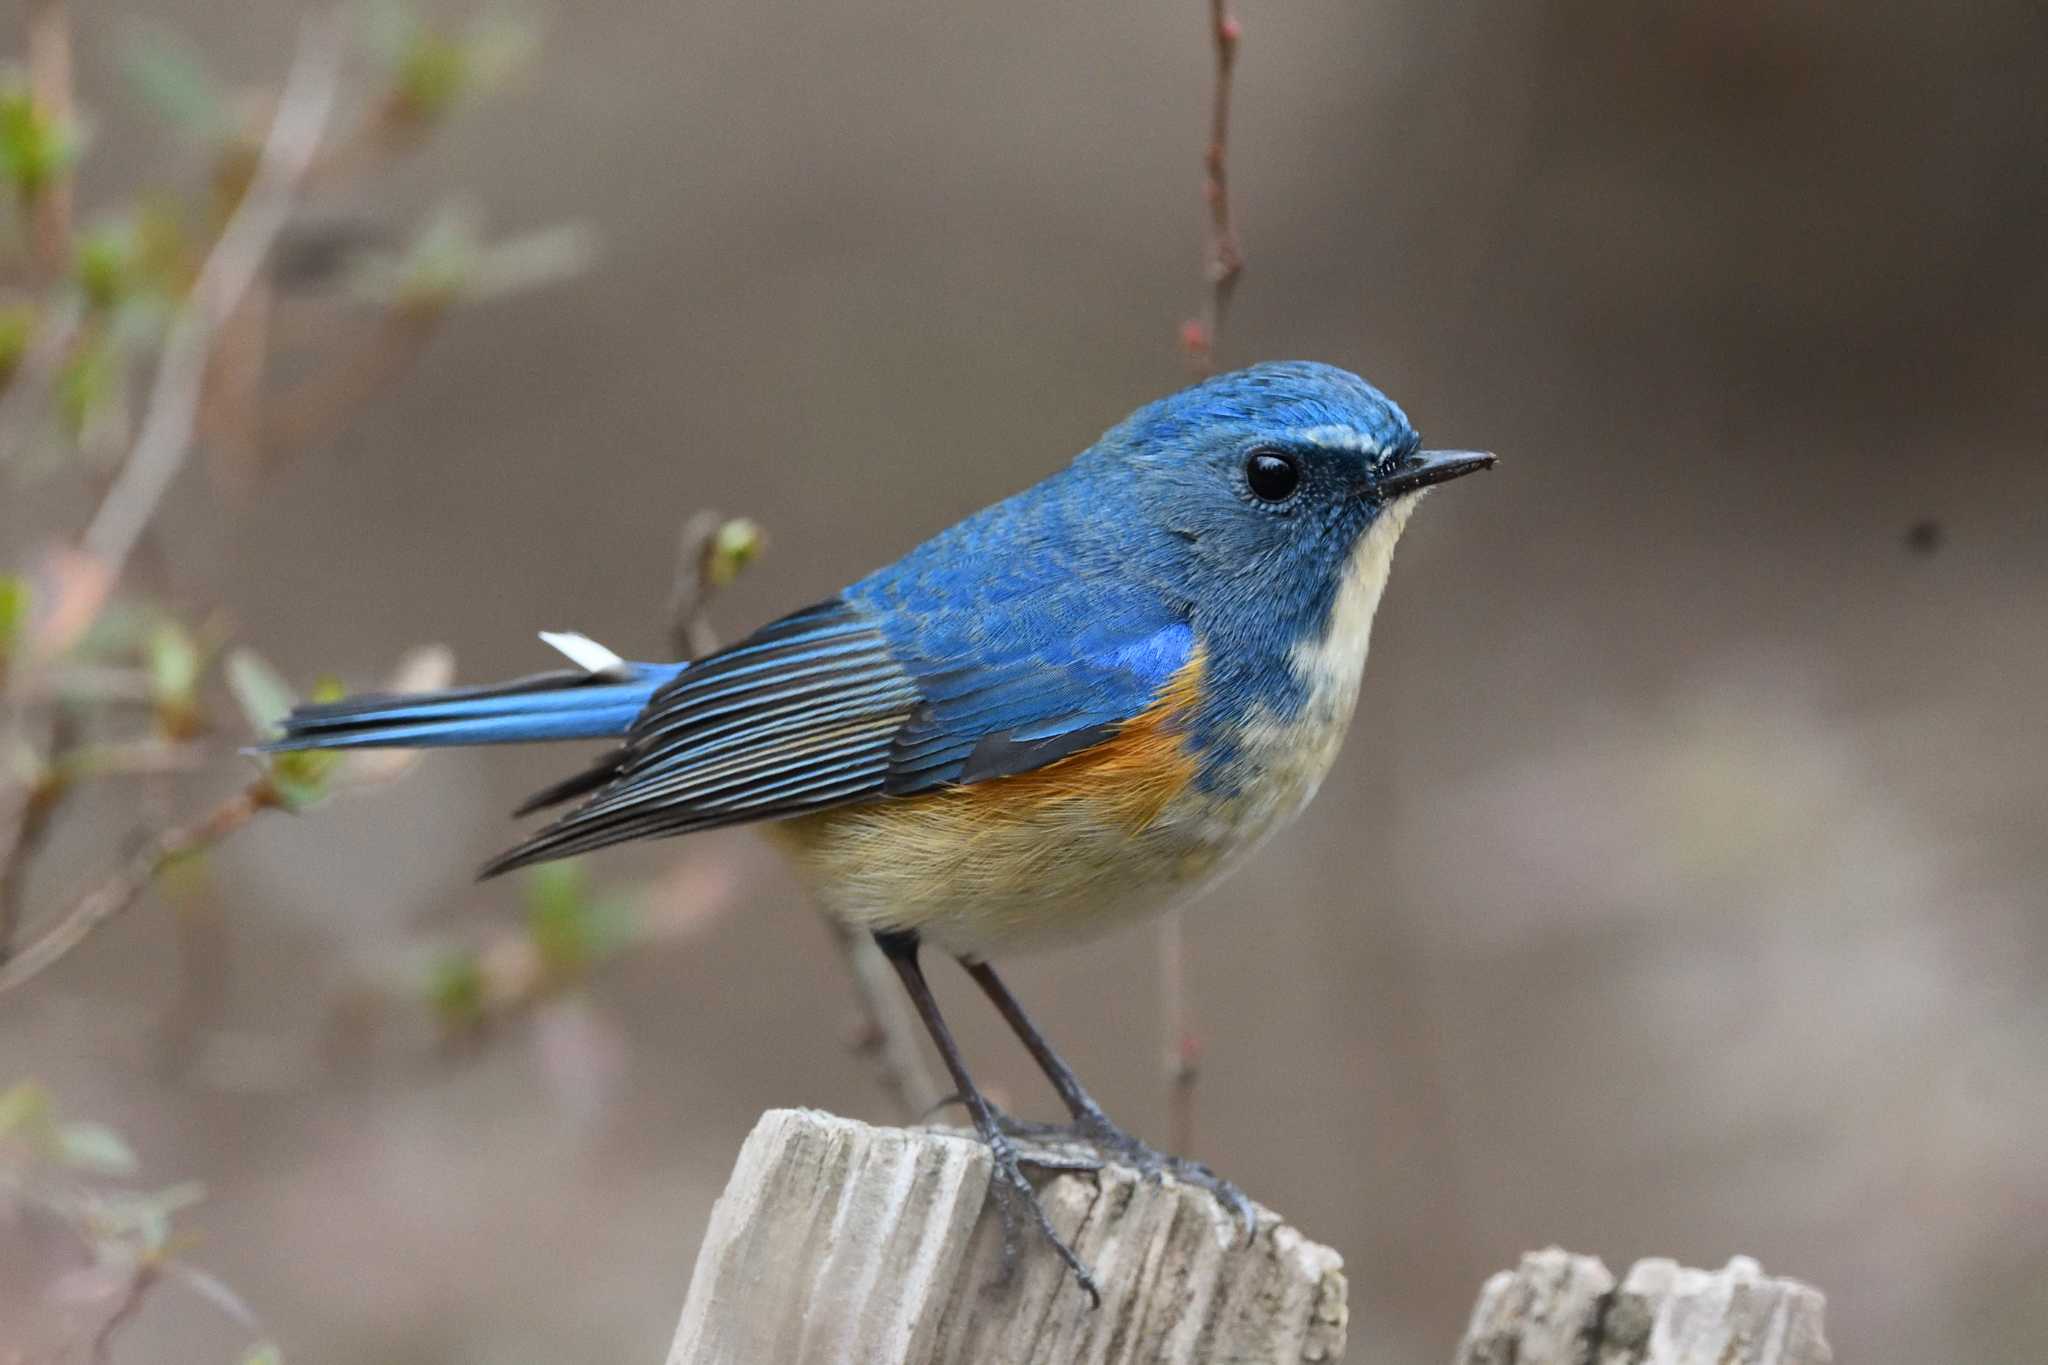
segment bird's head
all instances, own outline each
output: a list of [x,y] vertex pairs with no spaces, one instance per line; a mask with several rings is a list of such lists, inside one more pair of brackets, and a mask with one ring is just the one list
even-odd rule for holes
[[[1309,362],[1281,362],[1224,374],[1140,409],[1113,430],[1083,460],[1090,478],[1150,528],[1156,571],[1184,585],[1197,613],[1226,628],[1286,632],[1306,648],[1320,647],[1331,634],[1353,633],[1362,659],[1364,635],[1386,579],[1392,547],[1422,494],[1432,487],[1492,465],[1493,454],[1426,450],[1402,410],[1371,384],[1343,369]],[[1352,641],[1331,639],[1331,648],[1350,649]]]

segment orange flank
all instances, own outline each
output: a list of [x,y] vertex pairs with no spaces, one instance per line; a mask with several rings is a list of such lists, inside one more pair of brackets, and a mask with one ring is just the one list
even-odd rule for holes
[[1187,744],[1189,715],[1202,696],[1205,658],[1200,646],[1146,710],[1126,721],[1111,738],[1033,771],[906,797],[884,798],[795,818],[772,828],[789,842],[834,911],[853,923],[876,927],[928,928],[967,948],[1035,929],[1073,931],[1076,908],[1119,902],[1112,888],[1133,877],[1169,884],[1196,870],[1179,838],[1163,838],[1159,817],[1190,787],[1199,763]]
[[[952,806],[956,813],[938,818],[965,818],[976,822],[1014,820],[1040,808],[1088,806],[1097,819],[1105,819],[1132,834],[1146,828],[1193,779],[1198,762],[1185,743],[1187,718],[1201,699],[1205,660],[1199,644],[1188,662],[1170,678],[1152,705],[1123,724],[1111,738],[1035,770],[964,786],[954,786],[910,800],[914,806]],[[921,817],[937,815],[920,809]]]

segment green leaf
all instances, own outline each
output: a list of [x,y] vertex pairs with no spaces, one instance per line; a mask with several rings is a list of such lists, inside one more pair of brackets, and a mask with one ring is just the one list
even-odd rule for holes
[[277,671],[253,650],[243,647],[229,652],[224,665],[226,681],[252,731],[261,739],[273,739],[282,732],[282,722],[297,703],[296,693]]
[[34,609],[34,591],[29,581],[21,575],[0,575],[0,663],[9,658],[26,637]]
[[283,1365],[284,1358],[279,1346],[270,1342],[261,1342],[249,1348],[240,1358],[238,1365]]
[[209,144],[225,141],[236,132],[219,87],[206,67],[199,49],[177,32],[156,26],[131,36],[123,46],[121,67],[136,92],[166,121],[193,140]]
[[502,297],[566,281],[586,271],[596,254],[594,233],[581,224],[564,224],[483,246],[472,245],[472,253],[462,291],[466,300]]
[[638,929],[638,914],[630,902],[620,897],[593,898],[583,867],[576,859],[537,866],[530,875],[527,885],[529,937],[548,968],[561,976],[575,976],[607,958],[631,941]]
[[59,372],[57,387],[58,412],[64,427],[75,441],[83,436],[115,390],[121,374],[121,355],[104,330],[84,337],[71,359]]
[[86,1121],[68,1121],[58,1125],[55,1134],[55,1155],[62,1164],[75,1169],[108,1176],[126,1176],[134,1174],[140,1166],[134,1151],[120,1135],[107,1125]]
[[33,198],[70,166],[76,155],[78,143],[75,127],[50,118],[37,104],[17,73],[0,90],[0,174],[4,174],[24,199]]
[[426,997],[442,1025],[453,1030],[467,1030],[482,1022],[485,1010],[485,983],[480,960],[475,951],[455,950],[442,955],[429,968]]
[[0,1139],[16,1138],[26,1142],[39,1151],[46,1149],[55,1125],[54,1102],[48,1090],[38,1081],[25,1080],[16,1083],[0,1094]]
[[136,255],[136,236],[132,225],[126,222],[99,223],[79,235],[74,247],[73,276],[89,308],[98,311],[110,311],[121,303],[131,288]]
[[469,50],[465,44],[423,25],[417,27],[398,61],[394,76],[394,95],[399,109],[405,117],[428,123],[440,120],[471,87],[473,73]]
[[163,620],[150,632],[146,650],[153,695],[159,705],[189,705],[197,690],[203,665],[203,656],[198,644],[182,625],[172,620]]
[[594,956],[588,920],[588,881],[580,863],[570,860],[540,865],[531,872],[527,885],[529,936],[549,969],[566,976],[581,972]]
[[0,387],[4,387],[12,378],[26,354],[36,326],[37,315],[33,306],[24,302],[0,306]]

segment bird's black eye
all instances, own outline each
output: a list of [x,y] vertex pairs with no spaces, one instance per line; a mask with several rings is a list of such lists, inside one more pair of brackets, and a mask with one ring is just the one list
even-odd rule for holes
[[1288,454],[1268,449],[1262,449],[1251,452],[1244,467],[1247,486],[1253,495],[1263,501],[1271,503],[1283,502],[1295,492],[1300,479],[1300,470],[1296,459]]

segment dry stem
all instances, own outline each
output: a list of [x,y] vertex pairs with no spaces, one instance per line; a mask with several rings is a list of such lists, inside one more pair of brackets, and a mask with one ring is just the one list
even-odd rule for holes
[[[71,27],[65,0],[30,0],[27,9],[27,54],[31,101],[37,112],[53,128],[69,130],[74,122]],[[70,257],[73,209],[74,177],[67,166],[36,190],[31,212],[31,232],[38,265],[50,280],[62,277]]]
[[239,305],[284,224],[299,185],[317,151],[335,97],[342,47],[339,20],[333,16],[306,23],[256,171],[172,325],[140,430],[126,462],[83,536],[83,547],[116,578],[189,454],[213,337]]
[[1210,0],[1210,23],[1215,59],[1209,135],[1204,156],[1205,177],[1204,194],[1209,213],[1204,273],[1208,288],[1202,315],[1183,330],[1183,343],[1191,369],[1198,378],[1213,374],[1215,351],[1227,308],[1243,268],[1243,255],[1234,219],[1228,179],[1228,144],[1235,61],[1242,31],[1226,0]]
[[150,839],[113,872],[77,900],[50,928],[0,968],[0,996],[16,989],[52,965],[104,923],[132,907],[158,875],[172,861],[209,849],[250,822],[259,812],[279,806],[278,794],[266,776],[226,799],[196,821],[164,831]]

